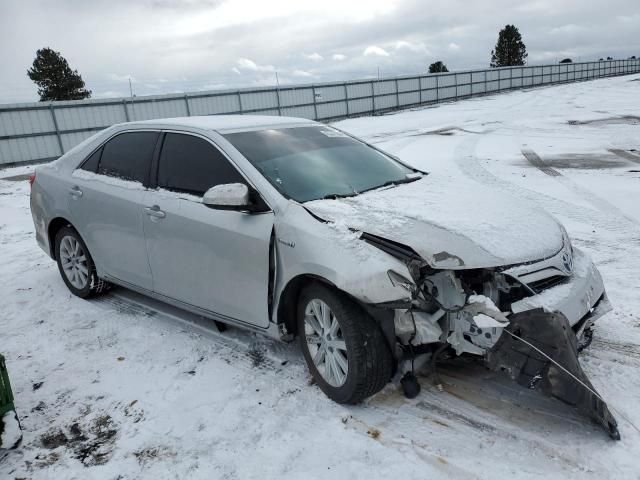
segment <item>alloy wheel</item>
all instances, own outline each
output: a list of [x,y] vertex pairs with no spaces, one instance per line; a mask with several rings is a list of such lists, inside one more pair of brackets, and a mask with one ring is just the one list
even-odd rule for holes
[[306,342],[315,366],[322,377],[328,384],[334,387],[340,387],[346,382],[348,371],[348,360],[346,344],[343,337],[339,321],[326,303],[319,299],[313,299],[306,305],[304,322]]
[[83,248],[79,241],[72,236],[66,235],[61,239],[59,251],[62,269],[66,277],[75,288],[82,290],[86,285],[89,278],[89,270],[87,257]]

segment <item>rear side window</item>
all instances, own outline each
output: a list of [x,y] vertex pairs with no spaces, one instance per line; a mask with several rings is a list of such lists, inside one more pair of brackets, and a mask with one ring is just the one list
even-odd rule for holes
[[98,171],[98,167],[102,151],[102,148],[100,148],[97,150],[86,159],[80,168],[88,171],[96,173]]
[[150,166],[159,132],[131,132],[121,134],[113,138],[104,145],[102,155],[99,162],[98,173],[123,179],[133,181],[144,183],[147,177],[147,173]]
[[224,156],[218,149],[204,139],[191,135],[168,133],[165,137],[159,161],[158,172],[158,186],[165,189],[202,196],[208,189],[216,185],[232,183],[247,183],[237,170]]

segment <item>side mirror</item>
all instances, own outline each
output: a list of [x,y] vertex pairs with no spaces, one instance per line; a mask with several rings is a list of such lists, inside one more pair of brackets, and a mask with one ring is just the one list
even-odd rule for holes
[[261,206],[254,203],[251,198],[251,193],[247,185],[239,183],[234,183],[230,184],[223,184],[212,187],[205,192],[202,199],[202,203],[212,209],[241,211],[256,212],[265,210]]

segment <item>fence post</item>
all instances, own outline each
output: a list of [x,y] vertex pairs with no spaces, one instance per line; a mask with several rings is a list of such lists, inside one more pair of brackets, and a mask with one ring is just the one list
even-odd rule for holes
[[346,111],[346,115],[348,118],[350,114],[349,111],[349,101],[348,90],[346,82],[343,84],[345,97]]
[[399,79],[395,78],[396,100],[396,106],[399,110],[400,106],[399,97],[398,84],[398,80]]
[[125,118],[126,122],[129,122],[130,120],[128,110],[126,105],[126,101],[124,98],[122,101],[123,111],[124,109]]
[[276,89],[277,99],[277,105],[278,115],[281,116],[282,116],[281,106],[280,97],[280,92],[279,87],[278,85]]
[[315,85],[312,85],[313,102],[314,112],[314,120],[318,120],[318,116],[316,98],[316,94]]
[[375,93],[374,82],[372,81],[370,82],[371,90],[372,108],[373,108],[372,113],[375,114],[376,110]]
[[55,131],[59,148],[61,157],[64,153],[63,144],[62,145],[61,135],[59,130],[57,121],[54,110],[53,103],[50,103],[49,106],[50,111]]
[[237,92],[239,108],[239,113],[242,114],[243,114],[243,107],[242,103],[241,94],[239,90]]
[[454,73],[455,91],[455,95],[456,101],[458,98],[458,74],[456,73]]
[[188,98],[187,94],[184,95],[185,104],[186,108],[187,116],[191,116],[190,109],[189,105]]
[[436,97],[435,102],[438,103],[439,101],[439,76],[440,75],[436,74],[435,79],[435,87]]

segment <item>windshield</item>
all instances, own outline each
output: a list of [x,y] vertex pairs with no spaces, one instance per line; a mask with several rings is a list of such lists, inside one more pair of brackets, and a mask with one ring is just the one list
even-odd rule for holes
[[415,180],[415,171],[374,149],[336,130],[323,126],[311,126],[230,133],[223,136],[239,151],[286,197],[302,202],[318,199],[350,196],[385,185]]

